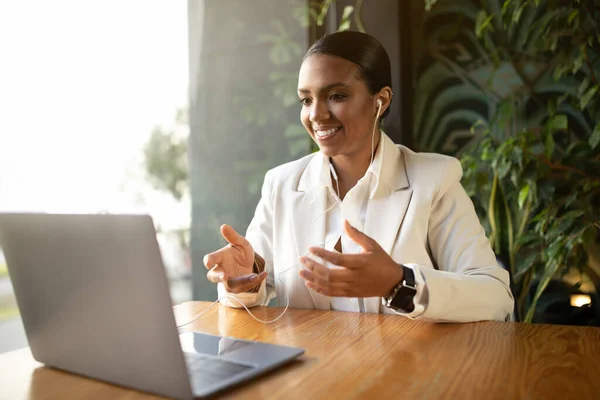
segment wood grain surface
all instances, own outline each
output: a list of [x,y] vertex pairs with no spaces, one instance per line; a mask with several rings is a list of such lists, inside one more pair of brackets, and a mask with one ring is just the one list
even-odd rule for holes
[[[396,399],[600,399],[600,328],[493,322],[483,322],[467,324],[439,324],[409,320],[400,316],[291,309],[274,324],[264,324],[253,320],[244,310],[215,305],[212,309],[182,329],[299,347],[307,350],[303,357],[262,377],[226,392],[222,398],[245,399],[265,398],[282,399]],[[28,349],[0,355],[0,399],[150,399],[155,397],[44,367],[33,360]],[[174,308],[178,325],[191,321],[211,304],[204,302],[188,302]],[[259,307],[251,309],[258,318],[270,320],[279,315],[283,309]]]

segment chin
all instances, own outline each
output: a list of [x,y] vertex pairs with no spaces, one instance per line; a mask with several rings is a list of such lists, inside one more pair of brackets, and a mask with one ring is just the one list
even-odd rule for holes
[[319,144],[317,143],[319,149],[324,155],[328,157],[332,157],[336,156],[340,153],[336,146],[330,146]]

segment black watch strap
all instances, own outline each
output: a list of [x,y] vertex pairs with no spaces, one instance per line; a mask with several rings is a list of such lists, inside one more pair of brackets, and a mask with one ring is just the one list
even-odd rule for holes
[[402,265],[403,271],[403,280],[397,284],[392,293],[386,300],[385,304],[387,307],[408,313],[414,311],[414,298],[416,294],[416,282],[414,272],[412,269]]

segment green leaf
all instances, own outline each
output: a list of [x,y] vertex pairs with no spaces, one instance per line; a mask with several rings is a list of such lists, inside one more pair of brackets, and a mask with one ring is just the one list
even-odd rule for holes
[[524,10],[528,4],[528,2],[523,2],[515,12],[512,19],[513,21],[513,23],[517,24],[519,21]]
[[512,4],[513,0],[505,0],[502,7],[501,14],[503,16],[507,13],[509,6]]
[[600,122],[598,123],[597,123],[594,129],[594,130],[588,140],[588,142],[591,148],[594,149],[597,147],[600,142]]
[[568,24],[570,25],[573,21],[578,15],[579,14],[579,10],[576,9],[572,11],[568,18]]
[[354,7],[350,5],[346,6],[345,5],[341,19],[342,21],[348,19],[354,10]]
[[589,89],[588,89],[586,93],[581,97],[580,102],[580,107],[581,109],[585,109],[600,87],[596,85]]
[[587,89],[591,80],[591,76],[587,76],[582,82],[579,87],[578,90],[578,95],[581,96],[582,96]]
[[499,163],[497,168],[498,178],[502,179],[507,175],[510,170],[512,165],[511,164],[507,159],[503,158],[502,158]]
[[573,65],[571,71],[572,74],[576,74],[582,67],[585,61],[584,54],[582,53],[573,61]]
[[489,28],[492,32],[494,27],[490,25],[491,22],[494,16],[494,14],[492,14],[488,16],[486,11],[482,10],[478,12],[476,19],[476,25],[475,29],[477,37],[481,37],[483,32]]
[[560,257],[559,254],[565,249],[561,240],[557,240],[553,242],[550,245],[547,249],[546,253],[548,261],[555,261]]
[[438,0],[425,0],[425,7],[426,11],[430,11],[435,4],[436,4]]
[[519,282],[527,272],[535,268],[538,261],[538,254],[535,252],[529,254],[523,260],[519,260],[517,267],[517,270],[513,278],[515,282]]
[[[479,131],[483,131],[487,129],[487,125],[484,120],[479,119],[471,126],[470,130],[471,134],[475,134]],[[480,129],[478,128],[483,127]]]
[[349,20],[348,20],[341,22],[341,23],[338,28],[338,31],[345,31],[349,30],[351,25],[351,21]]
[[523,165],[523,149],[520,147],[513,147],[511,157],[513,162],[517,163],[522,169]]
[[552,118],[551,125],[552,131],[562,131],[567,130],[568,126],[568,122],[567,117],[566,115],[556,115],[556,116]]
[[573,226],[573,225],[576,221],[576,219],[574,218],[568,218],[570,219],[565,219],[561,221],[558,227],[558,230],[562,232],[569,232]]
[[338,31],[345,31],[351,28],[351,24],[350,16],[354,10],[354,6],[346,6],[344,9],[340,24],[338,28]]
[[518,196],[518,203],[519,209],[522,209],[523,205],[527,198],[529,194],[530,188],[529,184],[528,184],[521,188],[521,189]]
[[536,215],[531,221],[532,222],[542,221],[546,219],[548,214],[548,209],[544,209]]
[[551,132],[548,132],[545,143],[545,153],[547,158],[551,158],[551,157],[554,152],[555,146],[555,142],[553,136]]
[[546,288],[551,279],[556,273],[556,272],[560,266],[559,260],[554,260],[548,263],[544,267],[544,272],[542,277],[539,283],[533,300],[527,312],[524,322],[530,322],[532,321],[537,303],[541,295]]
[[570,219],[575,219],[580,217],[586,213],[582,210],[573,210],[568,212],[567,212],[560,217],[561,220]]
[[321,9],[316,21],[318,26],[322,26],[324,22],[325,16],[327,15],[330,5],[336,0],[325,0],[322,5]]
[[574,191],[566,198],[564,207],[566,208],[570,207],[577,198],[578,194],[578,191]]
[[516,243],[519,245],[524,245],[539,239],[540,238],[538,234],[531,232],[523,234],[518,238]]
[[567,98],[568,98],[572,95],[570,93],[566,92],[557,98],[556,101],[557,107],[563,104]]

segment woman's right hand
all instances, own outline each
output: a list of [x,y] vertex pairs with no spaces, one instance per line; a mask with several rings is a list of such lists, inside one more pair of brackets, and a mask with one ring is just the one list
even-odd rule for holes
[[205,267],[210,270],[207,274],[208,280],[214,283],[222,282],[227,292],[234,293],[241,293],[251,290],[261,283],[267,276],[266,270],[259,274],[253,273],[254,258],[255,254],[251,244],[231,227],[227,225],[221,225],[221,232],[222,235],[229,244],[215,252],[205,255],[204,260]]

